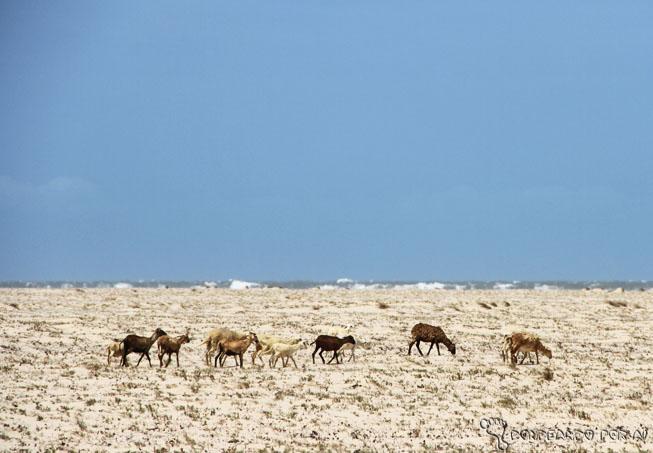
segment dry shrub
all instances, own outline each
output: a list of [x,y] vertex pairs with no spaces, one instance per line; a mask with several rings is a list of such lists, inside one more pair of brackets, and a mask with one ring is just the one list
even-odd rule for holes
[[615,301],[609,300],[605,302],[613,307],[618,308],[620,308],[627,307],[627,303],[622,301]]
[[548,381],[552,381],[554,376],[554,374],[552,370],[548,367],[547,366],[544,370],[542,375],[543,375],[544,380]]

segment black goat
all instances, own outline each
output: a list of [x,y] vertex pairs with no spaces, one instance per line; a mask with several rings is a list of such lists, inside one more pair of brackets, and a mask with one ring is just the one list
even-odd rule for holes
[[144,355],[148,360],[150,367],[152,366],[149,354],[149,350],[156,340],[163,335],[167,335],[166,332],[159,328],[157,328],[151,337],[146,337],[130,334],[121,341],[122,347],[122,353],[121,366],[128,366],[127,359],[127,355],[132,352],[141,353],[141,355],[136,366],[138,366]]
[[325,351],[333,351],[334,355],[328,363],[330,364],[335,358],[337,363],[340,363],[338,359],[338,352],[343,345],[348,343],[356,345],[354,338],[350,335],[343,338],[327,335],[319,335],[314,342],[310,343],[317,345],[312,355],[313,362],[315,365],[315,354],[319,351],[319,355],[323,362],[326,363],[322,353]]

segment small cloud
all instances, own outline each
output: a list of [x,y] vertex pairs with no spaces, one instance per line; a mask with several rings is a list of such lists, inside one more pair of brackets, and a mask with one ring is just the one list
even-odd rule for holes
[[73,197],[92,192],[95,188],[94,184],[81,178],[62,176],[56,177],[42,184],[33,184],[20,181],[8,175],[0,175],[0,205],[11,206],[21,206],[37,204],[40,202],[48,203],[59,200],[68,200]]
[[93,184],[83,179],[60,176],[51,180],[45,184],[37,187],[37,190],[44,193],[75,193],[88,191],[93,189]]

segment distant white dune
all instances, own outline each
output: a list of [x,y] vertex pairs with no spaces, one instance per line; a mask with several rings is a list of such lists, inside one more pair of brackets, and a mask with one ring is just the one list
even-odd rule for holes
[[438,282],[424,283],[426,282],[420,282],[413,284],[407,284],[395,285],[393,289],[400,290],[414,289],[421,290],[440,290],[445,289],[445,284]]
[[540,285],[536,285],[534,286],[534,290],[539,291],[552,291],[557,290],[560,288],[554,285],[542,284]]
[[117,289],[128,289],[133,287],[134,286],[129,283],[121,282],[117,282],[119,283],[115,283],[113,287]]
[[231,283],[229,287],[230,289],[239,290],[245,289],[258,288],[262,286],[258,283],[254,282],[250,282],[238,280],[231,280]]

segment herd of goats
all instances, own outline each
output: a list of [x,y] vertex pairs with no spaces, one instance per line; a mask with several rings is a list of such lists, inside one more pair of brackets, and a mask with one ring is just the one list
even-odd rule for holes
[[[256,363],[257,357],[264,366],[262,356],[270,355],[269,366],[274,368],[280,358],[285,368],[291,360],[297,369],[293,356],[300,349],[308,346],[305,341],[298,339],[287,339],[271,336],[257,336],[254,332],[244,333],[225,328],[211,330],[202,345],[206,344],[205,362],[209,367],[214,356],[214,368],[219,363],[222,368],[228,356],[233,356],[237,366],[243,367],[243,356],[253,343],[256,348],[252,354],[252,364]],[[109,365],[112,357],[121,357],[120,366],[128,366],[127,356],[131,353],[141,353],[137,366],[145,356],[152,367],[149,352],[156,341],[160,366],[164,367],[163,360],[167,354],[166,368],[170,363],[174,353],[179,367],[179,351],[182,345],[190,342],[188,331],[183,335],[176,337],[170,336],[158,327],[151,337],[128,335],[122,340],[115,339],[107,348]],[[521,365],[527,357],[532,364],[531,352],[535,353],[539,365],[539,352],[551,360],[552,352],[543,345],[539,337],[533,333],[517,332],[504,337],[501,353],[504,362],[517,363],[519,353],[523,354],[520,363]],[[335,359],[337,364],[343,363],[346,350],[350,353],[349,361],[355,358],[356,340],[350,335],[319,335],[310,345],[316,345],[311,357],[314,364],[316,352],[325,364],[324,352],[333,352],[329,365]],[[456,355],[456,346],[445,334],[442,328],[418,322],[411,330],[411,339],[408,349],[408,356],[415,344],[420,355],[424,355],[420,347],[421,342],[430,343],[428,356],[435,344],[439,356],[442,343],[452,355]]]

